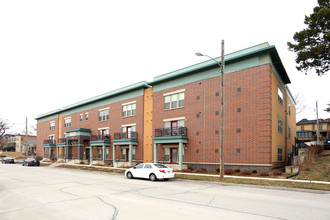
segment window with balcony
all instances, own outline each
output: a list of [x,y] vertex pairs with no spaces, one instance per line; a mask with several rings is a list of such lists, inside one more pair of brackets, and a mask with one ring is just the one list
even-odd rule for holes
[[136,139],[136,126],[134,125],[130,126],[128,126],[122,127],[122,138],[129,139]]
[[171,94],[167,95],[164,96],[164,108],[165,110],[169,109],[173,109],[180,108],[184,107],[184,92],[180,92],[180,93]]
[[49,130],[55,130],[55,122],[50,122],[49,125]]
[[127,104],[122,106],[122,117],[126,117],[135,116],[136,114],[136,103],[130,103],[132,104]]
[[283,94],[282,90],[278,87],[278,101],[282,106],[283,104]]
[[99,134],[98,133],[99,137],[98,140],[110,140],[109,131],[109,129],[100,129],[98,130]]
[[99,110],[99,121],[105,121],[109,120],[109,109],[105,109],[103,110]]
[[165,136],[181,136],[184,131],[182,130],[184,127],[184,120],[177,120],[173,121],[168,121],[164,122],[164,132]]
[[65,128],[70,127],[71,127],[71,118],[67,118],[65,119],[64,120],[64,126]]

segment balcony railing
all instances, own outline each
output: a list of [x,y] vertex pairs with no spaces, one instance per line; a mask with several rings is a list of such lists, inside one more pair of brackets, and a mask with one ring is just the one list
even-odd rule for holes
[[91,137],[91,141],[110,141],[110,135],[92,135]]
[[54,144],[57,142],[55,140],[51,140],[47,139],[48,140],[44,140],[44,144]]
[[187,127],[181,127],[177,128],[159,128],[155,129],[155,137],[160,137],[177,136],[187,136]]
[[66,138],[59,138],[58,141],[58,143],[66,143]]
[[138,133],[136,132],[117,132],[119,133],[114,133],[114,140],[129,139],[133,139],[138,140]]

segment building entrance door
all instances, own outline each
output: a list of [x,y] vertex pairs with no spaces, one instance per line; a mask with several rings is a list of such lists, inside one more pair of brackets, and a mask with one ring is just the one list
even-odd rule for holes
[[170,154],[171,160],[171,164],[176,164],[177,162],[177,157],[178,149],[176,148],[171,148],[170,153],[171,151],[171,156]]
[[90,161],[90,149],[88,148],[86,148],[86,160]]

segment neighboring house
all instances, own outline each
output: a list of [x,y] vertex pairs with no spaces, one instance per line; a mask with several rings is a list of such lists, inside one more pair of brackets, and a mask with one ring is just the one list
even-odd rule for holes
[[317,140],[317,131],[318,129],[320,133],[319,138],[322,144],[328,140],[330,140],[330,119],[319,119],[318,122],[318,127],[317,124],[317,120],[313,120],[303,119],[301,121],[297,122],[296,127],[296,136],[298,141],[301,142],[313,142]]
[[[152,82],[142,82],[126,87],[38,116],[37,155],[47,158],[64,158],[70,160],[74,159],[78,161],[108,161],[116,166],[123,164],[131,165],[138,162],[158,162],[167,163],[176,168],[180,169],[190,166],[194,168],[201,167],[214,170],[219,167],[220,129],[221,116],[220,101],[221,93],[219,67],[212,59],[179,70],[155,77]],[[289,78],[274,46],[264,43],[240,51],[225,55],[225,113],[224,130],[225,168],[233,168],[267,170],[285,165],[295,143],[296,125],[296,112],[294,100],[286,84],[291,83]],[[219,63],[221,58],[216,58]]]
[[[19,135],[21,134],[14,135],[10,134],[6,134],[5,136],[4,134],[4,139],[7,144],[6,143],[6,147],[11,147],[15,148],[15,151],[18,152],[35,154],[36,152],[36,142],[37,138],[38,137],[29,135],[27,138],[26,135]],[[26,148],[24,147],[27,146]]]

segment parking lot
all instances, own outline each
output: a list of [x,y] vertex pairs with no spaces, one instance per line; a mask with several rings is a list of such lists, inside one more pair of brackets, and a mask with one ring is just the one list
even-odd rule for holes
[[298,190],[272,189],[261,187],[182,180],[158,181],[153,182],[146,180],[135,179],[131,180],[126,178],[121,174],[48,167],[24,167],[19,164],[0,164],[0,219],[21,219],[25,218],[38,219],[222,219],[330,219],[330,196],[329,192]]

